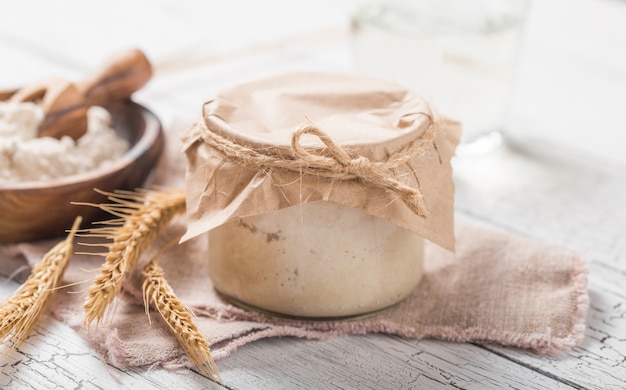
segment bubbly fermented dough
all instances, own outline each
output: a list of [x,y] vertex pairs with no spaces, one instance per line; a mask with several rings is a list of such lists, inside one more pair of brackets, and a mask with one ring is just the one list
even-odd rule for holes
[[267,214],[243,218],[220,226],[209,232],[209,272],[216,288],[225,295],[245,304],[267,311],[298,317],[339,317],[359,315],[382,309],[401,301],[413,291],[420,281],[423,273],[423,238],[389,222],[348,207],[324,201],[298,205]]

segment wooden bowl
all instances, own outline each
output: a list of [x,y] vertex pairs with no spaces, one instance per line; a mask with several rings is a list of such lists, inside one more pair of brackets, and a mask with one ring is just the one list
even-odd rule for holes
[[83,217],[82,227],[87,227],[90,222],[112,217],[96,207],[72,204],[72,202],[107,203],[106,197],[98,193],[95,189],[111,192],[115,190],[133,190],[143,186],[162,153],[165,141],[161,123],[155,115],[143,106],[128,100],[113,103],[104,107],[111,113],[113,121],[112,126],[118,131],[119,135],[129,141],[130,147],[126,153],[113,163],[95,170],[44,182],[25,182],[6,185],[0,185],[0,243],[24,242],[64,236],[78,214]]

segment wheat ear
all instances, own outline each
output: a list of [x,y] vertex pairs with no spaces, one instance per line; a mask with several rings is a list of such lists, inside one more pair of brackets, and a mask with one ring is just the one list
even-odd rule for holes
[[4,342],[10,340],[15,348],[21,345],[28,336],[47,303],[61,281],[63,274],[72,255],[73,249],[73,239],[83,218],[77,217],[66,239],[58,243],[50,250],[44,256],[33,268],[28,278],[20,288],[0,306],[0,341]]
[[157,309],[176,337],[188,356],[192,364],[196,366],[199,372],[223,384],[217,367],[212,357],[208,343],[199,331],[193,320],[193,315],[190,309],[181,303],[164,277],[164,273],[154,257],[143,269],[143,294],[146,313],[149,313],[149,306],[151,302]]
[[185,211],[185,190],[177,189],[159,192],[146,190],[137,192],[119,191],[112,193],[104,193],[114,203],[95,206],[120,218],[103,223],[105,226],[93,228],[81,236],[103,237],[110,240],[110,243],[103,245],[109,250],[104,254],[105,260],[100,270],[100,275],[95,278],[92,286],[88,289],[87,296],[84,306],[85,316],[84,322],[87,326],[94,321],[99,322],[103,319],[107,309],[120,290],[123,278],[133,270],[141,254],[154,240],[162,229],[177,215]]

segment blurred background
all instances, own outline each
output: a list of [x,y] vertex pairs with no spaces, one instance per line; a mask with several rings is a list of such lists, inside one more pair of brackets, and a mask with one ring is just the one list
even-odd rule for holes
[[[232,84],[284,70],[325,70],[343,72],[360,72],[363,68],[354,52],[355,45],[351,27],[356,11],[372,1],[344,0],[288,1],[283,0],[243,1],[142,0],[130,2],[119,0],[81,2],[72,0],[54,1],[23,0],[1,3],[3,20],[0,26],[0,89],[15,88],[50,75],[77,79],[92,71],[112,52],[134,47],[143,49],[157,69],[153,80],[135,98],[153,109],[166,125],[177,116],[194,117],[206,97]],[[626,0],[528,0],[513,83],[503,126],[504,135],[521,147],[540,152],[565,154],[597,164],[626,169],[626,28]]]

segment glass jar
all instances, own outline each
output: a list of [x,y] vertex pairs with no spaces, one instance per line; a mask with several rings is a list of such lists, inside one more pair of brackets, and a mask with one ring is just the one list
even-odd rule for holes
[[503,127],[516,72],[528,0],[366,0],[361,3],[353,16],[353,48],[355,72],[385,79],[404,85],[425,97],[444,115],[460,121],[463,125],[462,143],[458,150],[465,154],[475,154],[493,150],[501,144]]
[[454,193],[450,161],[459,140],[460,123],[439,117],[424,99],[399,85],[375,79],[321,72],[292,72],[235,86],[206,101],[202,118],[182,136],[187,160],[186,189],[187,211],[187,231],[182,240],[208,235],[210,275],[214,287],[233,302],[262,311],[299,318],[339,318],[363,315],[394,305],[409,295],[422,279],[423,245],[425,239],[450,250],[454,249],[453,205]]
[[217,227],[209,232],[209,263],[210,275],[217,290],[234,301],[277,314],[299,317],[342,317],[374,312],[392,305],[406,298],[421,281],[423,266],[423,238],[390,222],[332,202],[321,201],[294,206],[266,214],[242,218]]

